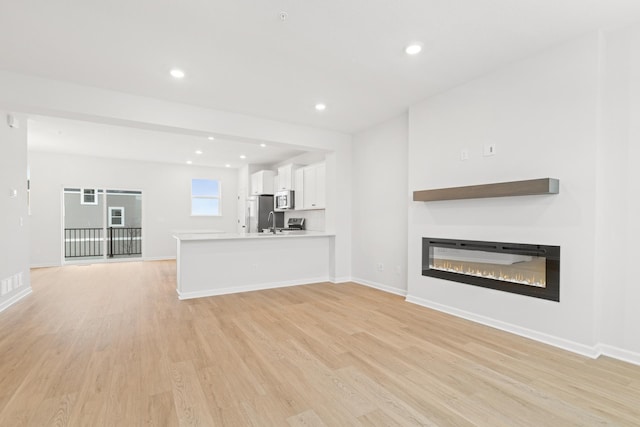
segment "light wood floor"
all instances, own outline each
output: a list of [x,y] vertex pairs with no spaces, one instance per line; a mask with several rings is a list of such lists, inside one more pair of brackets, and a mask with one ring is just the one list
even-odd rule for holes
[[404,302],[402,298],[353,284],[320,284],[184,301],[176,299],[174,262],[129,263],[42,269],[32,271],[33,294],[0,314],[0,426],[97,425],[306,426],[390,425],[531,426],[640,425],[640,368],[607,358],[592,360]]

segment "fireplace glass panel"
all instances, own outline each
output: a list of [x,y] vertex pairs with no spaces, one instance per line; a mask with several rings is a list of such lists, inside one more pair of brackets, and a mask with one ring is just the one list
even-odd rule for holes
[[547,283],[546,272],[546,257],[506,253],[502,253],[431,246],[429,250],[429,268],[435,270],[502,281],[541,288],[545,288]]
[[424,237],[422,241],[422,275],[445,280],[555,301],[560,301],[560,247],[547,245],[500,242],[461,240]]

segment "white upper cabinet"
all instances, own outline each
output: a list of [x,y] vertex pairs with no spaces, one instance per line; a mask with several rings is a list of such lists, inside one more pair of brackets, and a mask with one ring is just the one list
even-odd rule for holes
[[262,170],[257,172],[256,172],[251,175],[251,195],[261,195],[265,194],[272,195],[274,194],[274,184],[275,172],[268,170]]
[[278,168],[278,178],[277,191],[284,190],[295,190],[295,172],[302,166],[294,164],[288,164]]
[[297,171],[296,176],[296,190],[295,197],[296,209],[325,209],[326,177],[326,168],[325,163],[319,163],[313,165],[307,166]]
[[295,171],[294,199],[294,210],[300,210],[304,208],[304,196],[303,191],[304,169],[302,168]]

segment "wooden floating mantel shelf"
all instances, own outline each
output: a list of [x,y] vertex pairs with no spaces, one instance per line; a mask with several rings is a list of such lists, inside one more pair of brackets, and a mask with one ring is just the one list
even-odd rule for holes
[[559,180],[551,178],[536,179],[496,183],[458,187],[442,188],[429,190],[413,191],[413,201],[434,201],[501,197],[535,195],[547,195],[559,193]]

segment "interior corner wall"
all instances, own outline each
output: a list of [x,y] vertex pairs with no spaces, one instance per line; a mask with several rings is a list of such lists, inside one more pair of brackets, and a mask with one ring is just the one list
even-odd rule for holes
[[624,227],[620,233],[625,236],[626,251],[626,273],[624,283],[625,291],[621,304],[614,310],[623,310],[624,316],[620,325],[623,331],[619,342],[615,344],[620,348],[635,354],[635,363],[640,364],[640,335],[637,330],[640,323],[640,311],[638,307],[640,300],[640,286],[638,286],[638,275],[635,267],[640,257],[640,220],[640,168],[637,163],[640,155],[640,24],[629,29],[627,34],[628,40],[626,51],[629,56],[629,99],[624,101],[628,111],[626,115],[629,121],[627,141],[627,151],[621,153],[617,163],[626,166],[628,183],[627,190],[621,197],[627,200]]
[[27,193],[27,123],[25,118],[18,115],[14,116],[18,121],[19,127],[9,127],[7,123],[7,111],[0,111],[0,210],[2,214],[0,224],[0,234],[2,242],[0,246],[0,312],[23,296],[30,292],[30,278],[28,261],[29,243],[29,223]]
[[[80,187],[142,191],[143,255],[145,259],[159,259],[176,258],[176,243],[171,234],[180,230],[218,230],[226,232],[235,232],[237,227],[237,193],[238,173],[236,169],[214,168],[114,159],[33,151],[29,151],[29,162],[31,177],[31,193],[32,209],[30,262],[32,266],[51,266],[60,265],[62,260],[62,190],[66,187]],[[191,217],[191,178],[220,179],[222,195],[221,206],[222,215],[218,217]]]
[[598,195],[597,262],[598,307],[600,339],[608,354],[640,364],[640,336],[636,326],[640,324],[640,311],[637,307],[640,300],[640,288],[637,284],[635,265],[640,257],[640,249],[636,242],[640,240],[640,198],[636,197],[640,192],[640,169],[637,165],[637,159],[640,155],[640,95],[640,24],[622,29],[603,33],[603,67],[602,90],[603,105],[602,136],[598,153],[599,191]]
[[[555,195],[410,203],[408,233],[408,300],[429,306],[583,353],[591,352],[597,342],[596,332],[594,271],[596,156],[598,125],[599,38],[597,34],[590,34],[505,67],[411,107],[409,115],[409,191],[548,177],[559,178],[561,194]],[[555,245],[561,246],[560,303],[422,276],[421,241],[422,237],[431,237]],[[483,157],[483,149],[486,144],[496,144],[496,155]],[[469,152],[468,160],[460,160],[463,149]]]
[[354,281],[404,295],[407,288],[407,209],[408,203],[407,172],[408,116],[406,113],[355,135],[353,143],[353,162],[352,173],[353,177],[352,252],[352,276]]

